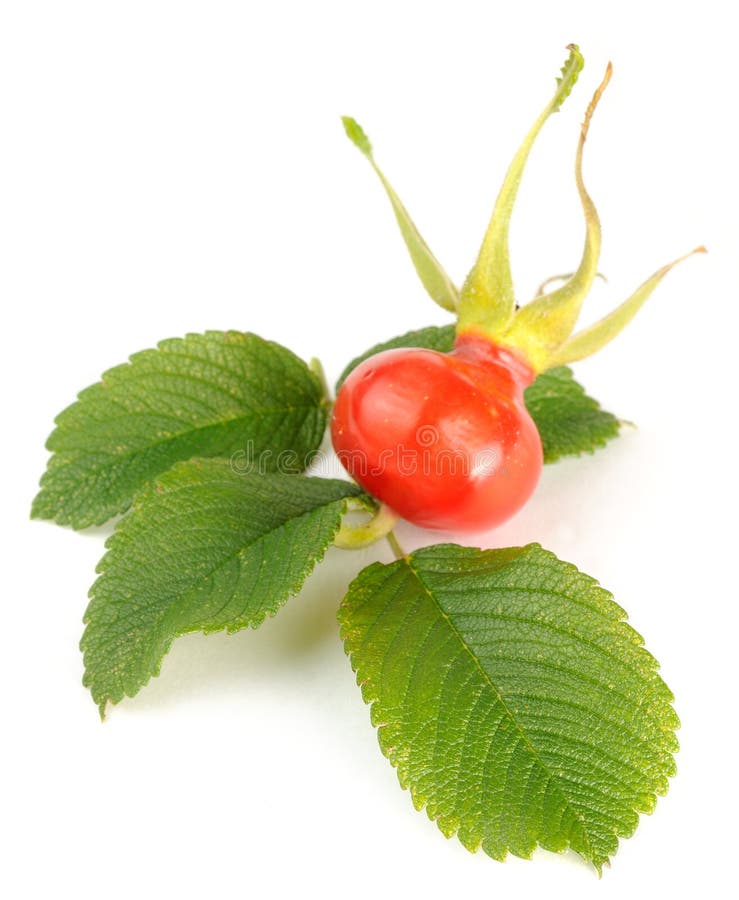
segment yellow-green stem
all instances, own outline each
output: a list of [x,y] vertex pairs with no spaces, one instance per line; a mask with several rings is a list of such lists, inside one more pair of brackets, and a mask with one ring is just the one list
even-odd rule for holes
[[353,526],[342,521],[340,528],[334,539],[334,545],[341,549],[356,550],[372,545],[384,537],[388,537],[397,521],[399,516],[386,506],[382,504],[369,521],[361,525]]
[[404,559],[408,556],[398,541],[394,531],[391,530],[386,536],[386,538],[397,560]]

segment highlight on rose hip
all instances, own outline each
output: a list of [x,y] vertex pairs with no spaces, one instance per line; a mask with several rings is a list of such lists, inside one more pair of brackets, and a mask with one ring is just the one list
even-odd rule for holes
[[[109,707],[137,694],[159,671],[173,640],[186,633],[256,628],[294,597],[331,548],[389,547],[395,560],[364,566],[337,604],[340,634],[383,751],[418,809],[424,809],[445,835],[501,861],[509,853],[529,858],[537,846],[552,851],[574,850],[600,872],[674,776],[679,721],[655,660],[606,588],[537,544],[485,550],[466,542],[475,533],[494,543],[495,529],[530,500],[545,465],[598,450],[618,436],[622,421],[586,393],[569,366],[605,348],[626,327],[670,270],[690,253],[662,266],[594,325],[577,329],[581,308],[598,274],[601,224],[583,177],[583,154],[591,122],[612,74],[610,63],[586,108],[575,146],[574,179],[583,214],[584,242],[581,259],[572,275],[546,281],[531,300],[515,296],[509,256],[509,223],[528,156],[542,127],[570,95],[584,66],[579,47],[571,44],[553,95],[535,120],[506,173],[474,265],[460,287],[445,272],[375,160],[370,141],[355,119],[343,118],[346,134],[370,163],[386,193],[415,268],[429,296],[450,314],[448,325],[422,327],[371,348],[346,366],[331,397],[320,362],[305,362],[281,345],[242,330],[212,331],[166,340],[109,370],[58,416],[47,446],[51,453],[31,515],[80,530],[116,519],[89,594],[82,637],[83,681],[104,719]],[[400,518],[428,530],[428,545],[407,554],[393,530]],[[328,428],[339,463],[331,477],[321,477],[317,455]],[[464,544],[436,542],[438,530],[467,536]]]

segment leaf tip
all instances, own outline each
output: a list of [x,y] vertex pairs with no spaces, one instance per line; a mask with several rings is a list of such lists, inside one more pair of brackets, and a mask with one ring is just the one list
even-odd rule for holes
[[368,137],[359,123],[353,118],[349,116],[342,116],[341,118],[344,129],[347,136],[358,149],[367,157],[371,157],[372,153],[372,146]]

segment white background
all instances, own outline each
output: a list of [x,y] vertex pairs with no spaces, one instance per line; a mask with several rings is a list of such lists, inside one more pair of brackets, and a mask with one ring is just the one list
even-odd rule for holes
[[[736,811],[736,582],[735,345],[738,317],[735,50],[729,3],[414,3],[36,2],[2,2],[0,24],[0,271],[3,318],[3,531],[2,744],[3,895],[10,897],[159,897],[402,896],[634,897],[681,888],[720,897],[733,882]],[[592,869],[570,853],[497,863],[447,840],[412,805],[383,758],[337,635],[335,609],[346,584],[366,561],[389,557],[383,548],[355,555],[333,550],[302,594],[258,631],[178,640],[156,680],[101,724],[81,680],[80,621],[106,529],[83,535],[27,519],[54,415],[105,369],[163,338],[210,328],[250,329],[322,361],[333,378],[350,357],[381,338],[445,318],[416,282],[380,187],[341,131],[339,114],[353,113],[373,137],[379,159],[447,268],[461,281],[475,254],[505,167],[523,133],[548,97],[569,41],[580,43],[588,64],[574,95],[548,125],[531,159],[512,232],[517,289],[524,300],[547,275],[574,267],[583,232],[572,175],[578,122],[609,58],[616,71],[587,143],[586,176],[604,222],[602,269],[611,279],[590,300],[591,317],[616,303],[658,266],[702,242],[711,250],[672,273],[625,336],[577,372],[592,394],[638,427],[594,456],[549,467],[531,504],[508,525],[480,539],[489,547],[537,540],[600,579],[615,595],[662,665],[683,722],[678,778],[598,881]],[[400,537],[411,549],[436,538],[404,527]]]

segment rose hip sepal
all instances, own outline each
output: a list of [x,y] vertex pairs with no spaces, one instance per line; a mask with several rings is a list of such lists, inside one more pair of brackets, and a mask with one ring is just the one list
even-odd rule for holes
[[349,473],[368,491],[400,515],[421,526],[456,531],[476,531],[499,524],[509,518],[528,500],[538,481],[542,465],[542,446],[539,433],[525,406],[523,391],[534,379],[534,371],[511,351],[499,348],[482,338],[468,333],[457,338],[453,352],[446,354],[418,348],[390,350],[373,357],[354,369],[337,397],[332,420],[332,437],[335,450]]
[[525,137],[506,174],[476,261],[460,290],[454,284],[420,234],[398,196],[376,164],[369,139],[355,120],[344,117],[346,134],[370,162],[387,193],[409,253],[427,292],[439,305],[457,314],[455,347],[448,356],[421,351],[399,351],[366,361],[346,379],[337,396],[332,425],[333,444],[347,470],[363,487],[409,521],[424,527],[476,532],[501,524],[526,502],[536,486],[542,467],[541,443],[523,401],[523,390],[542,372],[593,355],[619,334],[678,260],[659,269],[622,304],[593,325],[573,335],[584,300],[598,274],[601,233],[599,218],[582,176],[583,151],[591,119],[612,74],[610,64],[587,109],[580,132],[575,163],[575,179],[585,222],[585,244],[578,268],[556,289],[539,293],[529,304],[516,304],[509,252],[509,223],[523,172],[532,147],[545,122],[567,99],[584,65],[577,45],[571,45],[554,94]]

